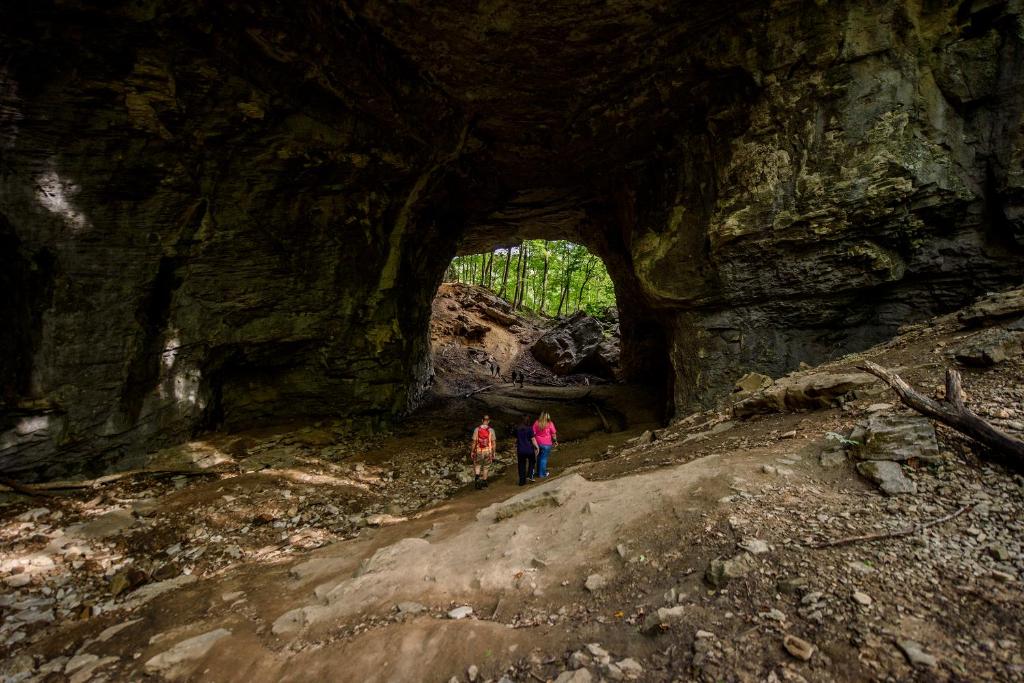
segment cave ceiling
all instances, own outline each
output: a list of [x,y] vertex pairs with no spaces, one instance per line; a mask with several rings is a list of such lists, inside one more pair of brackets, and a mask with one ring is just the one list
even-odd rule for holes
[[583,2],[568,0],[544,3],[488,1],[455,3],[409,2],[397,3],[357,2],[349,4],[353,19],[373,29],[407,58],[421,75],[453,101],[471,126],[471,134],[478,151],[473,173],[493,178],[501,201],[482,215],[469,234],[463,251],[511,242],[524,237],[574,237],[582,228],[584,207],[614,183],[614,172],[672,145],[672,132],[689,127],[705,128],[709,108],[721,97],[716,91],[750,79],[733,68],[709,64],[693,46],[706,43],[720,27],[736,20],[739,2]]

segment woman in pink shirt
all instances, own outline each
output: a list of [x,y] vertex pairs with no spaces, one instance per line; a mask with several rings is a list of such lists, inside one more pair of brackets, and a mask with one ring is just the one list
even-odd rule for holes
[[547,466],[548,458],[553,447],[558,445],[557,432],[555,425],[551,419],[549,413],[543,411],[533,425],[533,430],[539,449],[537,468],[538,476],[543,478],[548,476]]

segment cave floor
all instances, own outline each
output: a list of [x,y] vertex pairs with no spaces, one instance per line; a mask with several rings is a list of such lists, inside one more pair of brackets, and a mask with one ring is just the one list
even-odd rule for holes
[[[940,463],[905,467],[918,492],[885,498],[846,462],[826,468],[819,459],[832,432],[845,434],[871,412],[905,413],[880,384],[837,408],[735,420],[711,410],[657,429],[640,389],[629,387],[497,387],[468,399],[439,398],[387,437],[341,440],[329,423],[283,426],[244,434],[218,435],[164,454],[166,471],[190,466],[188,474],[140,475],[33,501],[7,494],[0,531],[3,572],[3,675],[10,680],[126,680],[148,675],[182,680],[315,681],[465,680],[472,665],[481,679],[552,680],[580,666],[608,680],[1023,680],[1024,477],[979,455],[961,436],[939,427]],[[561,405],[565,444],[554,454],[554,478],[519,489],[508,466],[488,489],[476,492],[466,481],[464,428],[484,409],[504,418],[551,403]],[[972,336],[946,321],[920,327],[882,346],[806,373],[846,371],[864,357],[894,368],[927,392],[939,387],[948,349]],[[969,404],[1013,431],[1024,417],[1024,362],[1018,356],[991,368],[964,372]],[[971,511],[907,537],[814,549],[819,541],[906,527],[950,514],[969,504]],[[739,557],[737,576],[713,588],[704,575],[716,559]],[[606,434],[594,405],[625,421],[625,430]],[[790,635],[809,643],[809,660],[796,656]],[[471,615],[455,620],[457,607],[472,607]]]

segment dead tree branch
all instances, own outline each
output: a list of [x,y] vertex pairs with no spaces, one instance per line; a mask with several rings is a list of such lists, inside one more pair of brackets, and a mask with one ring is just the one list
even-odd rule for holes
[[893,389],[907,406],[954,429],[999,453],[1015,457],[1019,463],[1024,463],[1024,441],[1014,438],[999,430],[968,409],[964,404],[962,384],[959,372],[951,368],[946,371],[946,395],[943,401],[934,400],[916,391],[905,381],[894,373],[870,361],[865,361],[860,368],[880,378]]
[[135,469],[100,477],[95,479],[74,481],[52,481],[38,484],[26,485],[6,478],[0,479],[0,484],[19,493],[31,496],[51,496],[58,495],[48,492],[99,488],[104,485],[116,482],[126,478],[138,476],[149,476],[153,477],[168,476],[202,477],[207,476],[219,476],[223,474],[237,473],[237,468],[233,469],[229,467],[218,467],[201,470],[171,469]]
[[464,395],[464,398],[468,398],[478,393],[480,393],[499,385],[495,383],[496,384],[491,384],[475,390],[469,392]]
[[821,548],[842,546],[860,542],[868,542],[908,536],[953,519],[970,510],[973,505],[968,505],[960,508],[954,512],[926,523],[887,533],[870,534],[839,539],[811,545],[810,547],[817,549]]

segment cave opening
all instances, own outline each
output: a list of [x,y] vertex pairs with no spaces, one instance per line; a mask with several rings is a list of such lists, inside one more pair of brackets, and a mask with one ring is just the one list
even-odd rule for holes
[[433,301],[430,332],[432,367],[437,386],[460,391],[475,383],[520,381],[536,385],[565,385],[621,382],[619,312],[616,303],[614,283],[602,259],[583,245],[566,240],[535,239],[452,258]]

